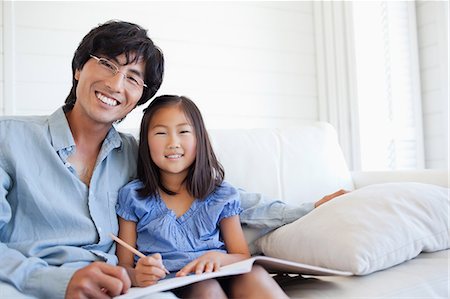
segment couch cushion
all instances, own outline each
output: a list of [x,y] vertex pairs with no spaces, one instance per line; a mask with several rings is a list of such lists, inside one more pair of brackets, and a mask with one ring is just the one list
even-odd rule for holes
[[352,180],[337,139],[337,135],[333,127],[327,123],[321,122],[308,122],[303,125],[294,128],[272,129],[219,129],[209,130],[214,149],[225,170],[225,179],[236,187],[242,188],[250,192],[256,192],[294,204],[319,200],[325,195],[340,189],[353,190]]
[[214,150],[219,160],[225,168],[225,180],[229,182],[236,187],[244,189],[247,191],[257,192],[277,198],[282,196],[280,177],[280,149],[277,132],[274,130],[250,129],[246,130],[242,129],[219,129],[209,131]]
[[316,201],[320,199],[325,195],[332,193],[340,189],[353,190],[353,186],[352,179],[337,138],[337,134],[335,130],[330,124],[322,122],[317,122],[299,127],[280,130],[279,135],[281,146],[281,177],[283,198],[290,203]]

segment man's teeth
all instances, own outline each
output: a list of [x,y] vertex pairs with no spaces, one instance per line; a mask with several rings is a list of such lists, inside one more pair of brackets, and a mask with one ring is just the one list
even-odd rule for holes
[[119,103],[116,100],[109,98],[105,96],[100,93],[96,93],[97,98],[104,103],[111,106],[115,106]]
[[166,157],[170,159],[172,159],[181,158],[182,156],[182,154],[175,154],[171,155],[167,155]]

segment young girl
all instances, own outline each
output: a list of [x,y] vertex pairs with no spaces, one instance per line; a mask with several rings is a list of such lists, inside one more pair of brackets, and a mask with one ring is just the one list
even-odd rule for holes
[[[241,211],[239,197],[237,190],[224,181],[224,171],[213,151],[200,111],[192,101],[185,97],[165,95],[155,98],[145,110],[141,125],[138,164],[138,179],[131,182],[120,190],[117,208],[119,219],[119,237],[146,255],[146,258],[138,258],[121,246],[116,247],[120,265],[126,268],[134,286],[145,286],[153,284],[166,276],[165,269],[176,273],[176,276],[183,276],[192,272],[197,273],[216,271],[222,266],[251,257],[240,224],[239,215]],[[174,291],[177,296],[185,298],[225,298],[229,296],[235,298],[287,298],[286,294],[265,270],[255,265],[250,273],[223,279],[202,281]]]

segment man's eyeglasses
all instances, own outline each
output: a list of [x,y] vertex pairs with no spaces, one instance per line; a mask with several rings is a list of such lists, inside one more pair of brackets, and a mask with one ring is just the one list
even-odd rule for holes
[[90,55],[90,57],[96,60],[98,65],[112,76],[116,76],[118,72],[124,76],[126,84],[126,87],[135,88],[139,88],[146,87],[148,86],[144,83],[143,79],[136,74],[130,73],[125,73],[121,72],[119,68],[116,64],[109,60],[105,58],[100,58],[93,55]]

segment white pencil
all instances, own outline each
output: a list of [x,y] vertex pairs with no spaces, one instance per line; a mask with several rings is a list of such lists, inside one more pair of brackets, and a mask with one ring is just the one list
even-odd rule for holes
[[[115,241],[124,247],[129,250],[133,253],[141,258],[145,258],[146,256],[142,253],[128,244],[127,243],[111,233],[109,233],[109,236]],[[165,274],[170,274],[170,273],[163,265],[163,270],[167,273]]]

